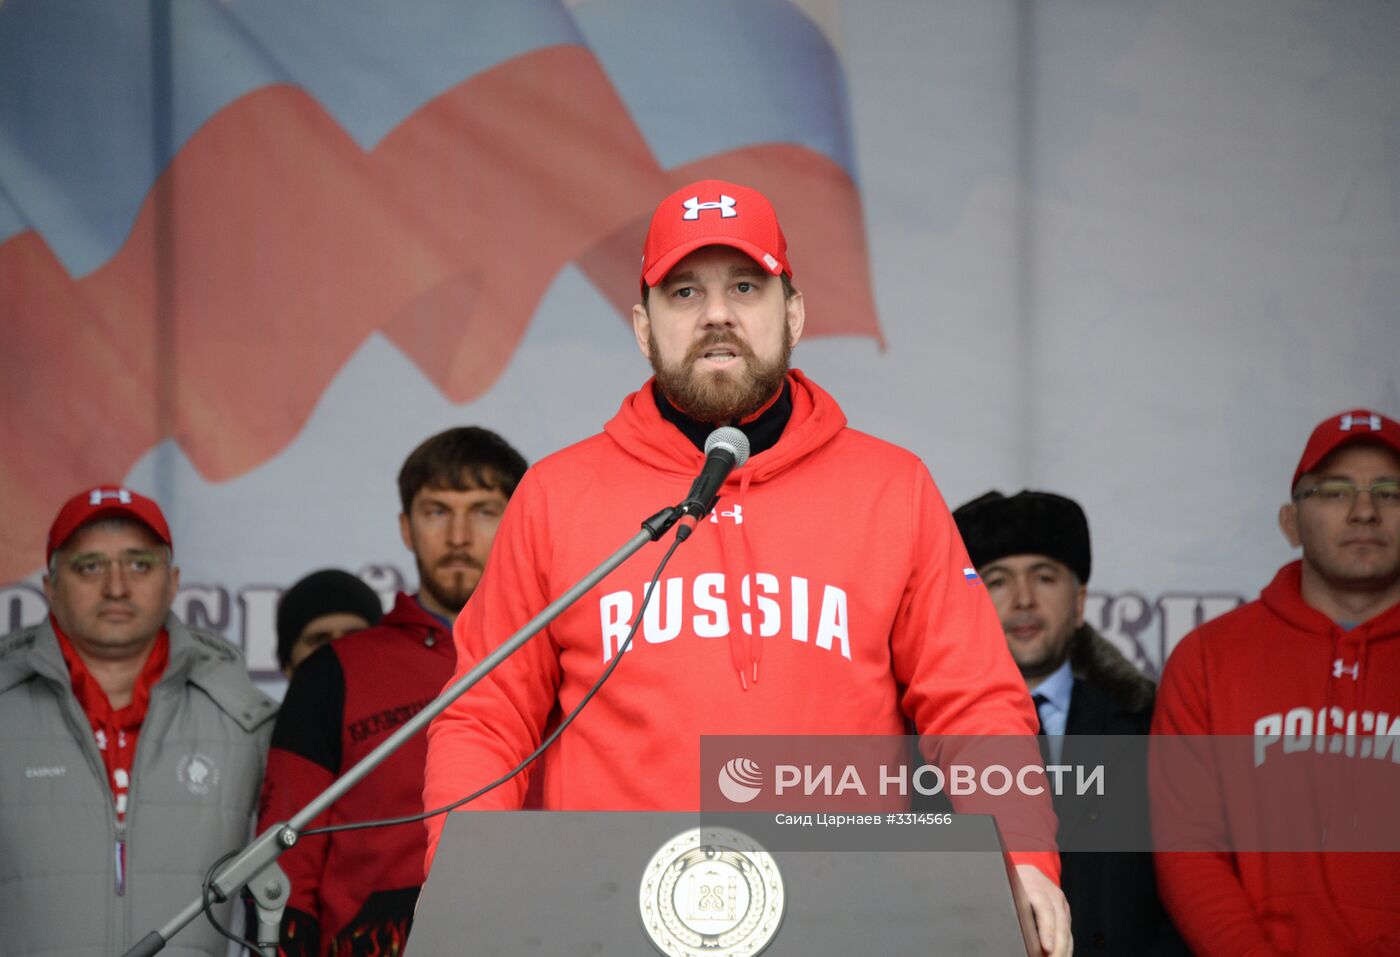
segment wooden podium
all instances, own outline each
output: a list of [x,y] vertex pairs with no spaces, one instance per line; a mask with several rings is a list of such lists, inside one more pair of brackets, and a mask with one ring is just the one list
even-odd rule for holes
[[[712,817],[683,813],[460,812],[449,815],[431,873],[423,889],[406,952],[411,957],[482,957],[655,955],[660,951],[644,926],[640,901],[643,882],[655,868],[654,857],[684,832],[712,825]],[[990,816],[955,815],[939,844],[975,850],[775,850],[763,845],[781,876],[783,911],[780,925],[762,953],[767,957],[845,957],[882,954],[1007,955],[1038,954],[1021,890]],[[724,953],[723,948],[696,947],[694,953]]]

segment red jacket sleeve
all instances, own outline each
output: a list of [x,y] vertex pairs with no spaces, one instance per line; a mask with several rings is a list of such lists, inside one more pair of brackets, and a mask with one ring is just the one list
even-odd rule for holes
[[[1189,847],[1218,848],[1225,846],[1229,830],[1221,796],[1201,794],[1201,783],[1216,779],[1210,768],[1210,747],[1170,746],[1170,773],[1164,766],[1164,746],[1154,747],[1149,775],[1154,825],[1161,849],[1153,856],[1163,905],[1194,952],[1201,957],[1264,957],[1278,953],[1270,944],[1242,887],[1232,854],[1217,850],[1176,850]],[[1209,735],[1212,730],[1209,681],[1200,632],[1192,632],[1178,645],[1166,664],[1158,693],[1152,729],[1153,735]]]
[[[972,565],[949,511],[926,469],[918,466],[908,513],[917,526],[906,565],[911,571],[890,638],[896,680],[905,689],[901,705],[922,736],[938,735],[944,743],[938,761],[979,765],[988,761],[1038,765],[1041,759],[1035,736],[1039,726],[1027,687],[1010,654],[996,611],[981,581],[964,573]],[[990,802],[984,799],[956,799],[955,808],[964,813],[994,813],[1015,865],[1033,864],[1058,885],[1060,868],[1055,844],[1056,820],[1048,790],[1043,795],[1005,796]],[[984,737],[999,736],[994,743]]]
[[[341,769],[341,731],[344,701],[344,677],[338,660],[328,647],[307,658],[294,675],[278,713],[260,797],[258,832],[288,820],[332,784]],[[332,933],[335,928],[321,928],[321,886],[329,844],[328,836],[304,836],[278,860],[292,886],[282,929],[281,953],[285,956],[320,953],[320,933]],[[324,813],[312,826],[326,823]]]
[[[557,696],[560,674],[557,650],[547,630],[532,639],[434,720],[428,729],[428,752],[424,791],[425,808],[432,809],[451,804],[513,769],[539,744]],[[539,531],[549,526],[545,500],[532,470],[526,473],[503,516],[482,581],[454,624],[454,640],[457,656],[456,681],[554,599],[536,569],[547,567],[548,536]],[[471,803],[472,810],[517,809],[523,804],[528,778],[523,773]],[[444,816],[429,817],[426,864],[429,868],[444,824]]]

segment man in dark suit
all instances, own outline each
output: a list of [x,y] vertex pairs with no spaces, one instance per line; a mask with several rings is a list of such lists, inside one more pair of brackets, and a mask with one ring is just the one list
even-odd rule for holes
[[1084,622],[1083,612],[1092,557],[1085,513],[1075,501],[1055,494],[1027,490],[1009,498],[994,490],[962,506],[953,513],[972,560],[997,609],[1013,657],[1031,691],[1040,716],[1047,764],[1105,764],[1108,784],[1104,795],[1055,794],[1062,859],[1062,886],[1070,905],[1075,953],[1134,956],[1188,954],[1159,901],[1150,853],[1114,851],[1114,847],[1147,846],[1146,742],[1123,737],[1120,745],[1109,736],[1145,736],[1149,732],[1155,688],[1115,647]]

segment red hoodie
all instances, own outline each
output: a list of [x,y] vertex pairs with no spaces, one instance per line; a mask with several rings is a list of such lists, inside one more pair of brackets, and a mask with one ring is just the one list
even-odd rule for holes
[[[905,450],[850,429],[836,401],[796,370],[790,374],[793,411],[778,443],[730,474],[713,515],[674,553],[624,662],[544,757],[544,808],[580,810],[697,810],[701,735],[784,734],[904,734],[907,715],[923,735],[1035,734],[1035,713],[984,588],[963,575],[970,562],[946,507],[921,461]],[[542,460],[528,471],[505,512],[483,580],[453,629],[461,675],[639,530],[643,518],[682,499],[705,457],[677,428],[660,417],[650,383],[628,397],[602,433]],[[431,724],[424,802],[430,808],[448,804],[511,769],[540,742],[555,702],[567,714],[615,655],[668,540],[644,547]],[[476,810],[520,807],[525,783],[513,780],[470,805]],[[1058,879],[1057,854],[1013,854]],[[439,816],[430,823],[429,862],[443,823]],[[1047,798],[1040,819],[1053,835],[1053,814]]]
[[[1399,733],[1400,701],[1400,605],[1346,631],[1303,601],[1300,589],[1301,561],[1283,567],[1258,599],[1187,634],[1168,660],[1158,692],[1153,734],[1253,736],[1256,766],[1290,761],[1289,748],[1311,752],[1312,734],[1370,736]],[[1228,957],[1267,955],[1400,955],[1400,853],[1223,852],[1219,853],[1158,853],[1156,861],[1161,897],[1179,928],[1197,955]],[[1163,777],[1153,782],[1155,818],[1185,815],[1190,833],[1232,835],[1250,834],[1262,805],[1274,806],[1297,795],[1244,794],[1202,814],[1199,803]],[[1362,744],[1356,756],[1336,755],[1337,781],[1307,778],[1306,787],[1346,786],[1376,762],[1370,744]],[[1321,711],[1328,727],[1313,727]]]

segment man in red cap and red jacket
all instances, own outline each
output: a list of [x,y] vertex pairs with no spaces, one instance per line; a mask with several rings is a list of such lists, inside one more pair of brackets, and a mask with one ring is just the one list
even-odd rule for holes
[[[1169,657],[1158,694],[1153,734],[1236,736],[1253,750],[1235,768],[1184,739],[1156,742],[1152,782],[1154,827],[1158,832],[1157,872],[1162,900],[1193,950],[1204,957],[1400,955],[1400,846],[1394,844],[1395,778],[1400,732],[1400,424],[1374,410],[1358,409],[1329,417],[1316,427],[1293,474],[1290,500],[1280,509],[1279,524],[1290,545],[1302,548],[1302,559],[1284,566],[1256,600],[1187,634]],[[1231,750],[1230,738],[1216,738],[1217,754]]]
[[[1024,735],[1034,755],[1035,713],[985,591],[976,580],[952,519],[925,466],[910,452],[849,428],[837,401],[788,362],[806,321],[803,295],[793,285],[786,241],[770,202],[751,187],[707,179],[684,187],[657,206],[644,244],[640,303],[632,310],[636,342],[656,373],[597,435],[542,460],[527,473],[506,511],[483,581],[454,626],[460,676],[635,533],[646,515],[682,498],[703,464],[708,433],[721,424],[744,432],[752,453],[723,483],[723,500],[672,558],[629,648],[622,647],[659,554],[649,549],[631,557],[430,726],[425,804],[442,807],[508,772],[537,746],[557,713],[571,712],[617,654],[626,656],[607,684],[543,756],[543,804],[548,809],[697,811],[700,791],[700,738],[717,734],[901,735],[910,723],[925,735]],[[1049,851],[1013,847],[1013,858],[1035,915],[1044,952],[1064,955],[1070,948],[1068,909],[1060,889],[1049,798],[1030,802],[1031,837],[1043,835]],[[519,808],[526,784],[517,777],[468,807]],[[442,819],[431,820],[434,847]]]

